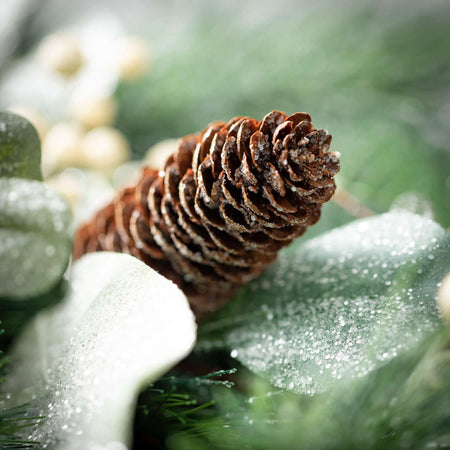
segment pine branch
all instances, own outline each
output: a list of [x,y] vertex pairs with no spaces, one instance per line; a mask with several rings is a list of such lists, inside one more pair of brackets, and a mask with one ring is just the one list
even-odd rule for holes
[[164,448],[165,437],[181,432],[193,436],[199,436],[206,435],[214,429],[224,425],[223,420],[215,410],[216,402],[211,396],[211,391],[213,387],[231,388],[235,384],[228,380],[217,380],[212,378],[233,375],[237,369],[229,369],[209,373],[205,375],[192,377],[177,374],[163,378],[149,388],[140,396],[135,421],[135,448],[146,448],[150,441],[155,448]]
[[[26,404],[13,407],[9,406],[10,395],[6,393],[0,392],[0,449],[24,449],[39,448],[39,442],[25,440],[21,437],[25,429],[30,428],[38,423],[43,417],[32,417],[28,415],[28,409]],[[0,385],[6,381],[6,372],[8,364],[8,358],[0,349]],[[0,329],[0,334],[4,334],[4,330]]]
[[[418,449],[426,448],[434,443],[443,446],[449,444],[448,425],[450,420],[450,327],[421,344],[409,355],[393,360],[390,364],[358,381],[343,386],[332,392],[313,397],[300,396],[284,391],[276,391],[264,381],[240,368],[239,388],[226,389],[222,386],[204,384],[205,376],[196,390],[189,393],[189,400],[199,395],[204,401],[199,408],[176,400],[173,412],[164,418],[151,417],[152,409],[148,410],[147,423],[139,432],[157,429],[149,425],[159,421],[171,421],[175,426],[166,426],[158,443],[169,442],[168,447],[175,450],[196,449],[250,448],[263,450],[274,449],[308,448],[323,449],[358,449],[363,448],[376,450],[405,448]],[[185,378],[174,378],[170,382],[185,388]],[[142,439],[134,448],[142,448]],[[193,383],[199,383],[199,378],[192,378]],[[162,415],[163,407],[156,415]],[[180,416],[187,421],[179,420]]]

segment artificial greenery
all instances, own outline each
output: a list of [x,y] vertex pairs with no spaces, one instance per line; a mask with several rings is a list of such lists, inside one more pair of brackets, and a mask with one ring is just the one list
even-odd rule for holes
[[[312,449],[398,449],[405,448],[418,449],[449,446],[450,440],[448,425],[450,418],[450,358],[450,329],[446,327],[437,331],[404,354],[356,382],[346,383],[326,393],[314,396],[298,395],[275,389],[265,381],[239,368],[237,374],[241,381],[238,388],[229,389],[214,386],[209,392],[214,405],[204,409],[202,417],[197,417],[197,421],[205,431],[197,434],[191,430],[174,430],[164,445],[158,448],[169,448],[174,450],[247,448],[252,449]],[[141,424],[141,433],[146,431],[151,435],[151,428],[144,428],[145,424]]]
[[434,8],[419,8],[407,1],[399,1],[389,7],[371,2],[352,4],[331,3],[318,11],[301,8],[281,8],[270,19],[257,21],[251,26],[243,26],[235,18],[235,10],[212,12],[190,25],[184,39],[177,41],[177,45],[158,48],[158,62],[148,79],[136,84],[121,84],[117,92],[121,107],[118,125],[132,141],[135,157],[140,158],[151,144],[165,138],[175,138],[201,129],[212,120],[228,120],[235,115],[246,115],[260,119],[269,111],[276,109],[283,111],[307,111],[318,128],[326,127],[333,136],[332,148],[341,152],[341,169],[338,184],[354,194],[367,206],[378,212],[385,212],[395,199],[406,192],[421,194],[431,202],[439,222],[445,226],[450,226],[449,187],[445,181],[450,163],[445,98],[450,76],[446,53],[450,42],[448,27],[450,20],[448,7],[443,1],[434,3]]
[[417,342],[437,329],[441,323],[435,299],[439,284],[450,268],[450,237],[447,232],[431,221],[406,212],[392,212],[382,215],[357,221],[319,236],[305,243],[297,242],[280,253],[278,260],[258,279],[248,285],[215,317],[209,319],[199,330],[199,349],[218,347],[228,349],[240,362],[269,380],[276,386],[302,393],[317,393],[333,387],[336,382],[364,375],[406,351]]
[[[318,127],[327,127],[334,136],[333,149],[341,151],[342,170],[337,183],[375,212],[386,212],[393,203],[428,217],[393,212],[330,231],[356,218],[337,204],[326,205],[318,225],[282,253],[278,262],[253,283],[242,289],[224,310],[198,323],[198,344],[191,355],[162,379],[148,379],[137,368],[155,363],[151,356],[177,343],[175,330],[159,341],[145,326],[145,315],[120,308],[123,291],[131,303],[141,297],[135,295],[141,268],[114,274],[114,282],[96,286],[96,269],[107,270],[116,255],[103,255],[102,263],[90,265],[82,279],[72,272],[63,277],[70,251],[71,227],[67,208],[41,184],[40,155],[38,136],[29,123],[8,113],[0,114],[0,262],[1,317],[7,331],[0,338],[8,357],[1,358],[0,448],[39,448],[44,444],[33,439],[61,432],[65,424],[58,423],[52,414],[56,406],[63,417],[82,417],[78,423],[103,427],[101,418],[111,417],[109,408],[96,410],[97,416],[88,415],[93,403],[75,404],[88,391],[90,400],[100,398],[114,373],[125,375],[109,392],[113,400],[125,391],[129,397],[118,422],[107,431],[120,429],[136,449],[158,448],[176,450],[248,448],[253,449],[416,449],[450,447],[450,328],[441,320],[435,302],[438,285],[450,268],[449,234],[442,228],[450,225],[448,198],[448,132],[442,124],[448,114],[444,102],[450,76],[447,60],[449,15],[445,3],[437,1],[433,9],[411,7],[407,1],[380,10],[375,4],[349,5],[338,11],[334,5],[321,12],[287,8],[247,27],[240,25],[234,10],[200,14],[191,22],[187,39],[177,39],[177,46],[158,46],[158,63],[148,78],[137,84],[121,84],[115,94],[121,108],[117,124],[130,140],[137,160],[154,141],[198,131],[213,119],[227,119],[239,114],[260,117],[268,110],[309,111]],[[9,392],[16,378],[6,363],[16,356],[20,341],[30,353],[21,361],[47,363],[56,347],[61,352],[46,383]],[[61,314],[68,298],[76,299],[77,323],[71,325],[71,309],[57,329],[49,318]],[[35,336],[22,335],[23,325],[33,314]],[[43,373],[41,368],[20,372],[32,382]],[[154,329],[167,324],[154,313]],[[158,301],[169,301],[165,287],[158,294]],[[154,373],[162,374],[170,367],[156,364]],[[330,360],[339,361],[338,371],[326,367]],[[63,302],[51,310],[39,311],[56,302]],[[141,335],[149,339],[143,352]],[[102,343],[101,359],[94,350]],[[95,376],[107,372],[104,383]],[[82,311],[83,300],[93,306]]]
[[67,202],[59,195],[45,186],[42,182],[26,180],[19,178],[0,178],[0,259],[9,262],[0,268],[0,296],[7,298],[16,298],[21,299],[44,294],[58,283],[68,264],[71,250],[71,215]]
[[34,180],[42,180],[42,176],[40,164],[41,157],[40,146],[40,140],[36,130],[25,118],[9,112],[4,111],[0,111],[0,177],[16,177]]
[[68,287],[68,283],[66,279],[62,278],[55,287],[44,293],[44,294],[20,300],[7,298],[1,298],[1,319],[9,325],[0,336],[0,346],[5,349],[8,349],[14,339],[34,315],[41,310],[55,304],[61,300],[67,292]]
[[[235,385],[233,381],[222,379],[232,376],[237,372],[235,368],[208,373],[204,375],[196,376],[192,374],[188,376],[179,370],[168,376],[162,378],[147,388],[139,397],[134,424],[135,439],[133,448],[147,448],[150,444],[156,448],[163,448],[167,437],[177,433],[187,434],[191,436],[206,435],[218,427],[223,427],[226,423],[217,409],[216,401],[213,397],[213,389],[218,386],[231,390]],[[196,361],[195,366],[200,362]]]
[[59,195],[47,188],[41,181],[40,159],[41,155],[39,138],[35,129],[30,123],[21,117],[7,112],[0,112],[0,260],[9,262],[0,266],[0,297],[7,298],[22,299],[45,294],[58,283],[67,266],[70,254],[71,242],[71,215],[67,202]]
[[[25,404],[18,407],[2,408],[0,412],[0,448],[5,449],[24,449],[39,448],[39,442],[27,439],[23,437],[25,433],[42,420],[42,417],[37,416],[32,418],[29,414],[28,405]],[[0,406],[3,402],[0,398]]]
[[[0,395],[0,448],[5,449],[25,449],[36,448],[40,442],[27,440],[22,437],[24,431],[29,430],[43,418],[40,417],[31,417],[29,414],[28,405],[25,404],[14,407],[7,407],[5,403],[9,400],[10,394],[3,392]],[[0,387],[6,380],[6,375],[8,362],[8,358],[0,349]],[[0,329],[0,336],[4,335],[4,329]]]
[[[190,353],[196,338],[196,326],[194,316],[182,292],[171,282],[134,257],[120,253],[96,252],[75,262],[71,268],[69,289],[60,303],[43,311],[30,321],[15,342],[10,352],[11,365],[5,387],[11,395],[11,403],[32,400],[30,407],[45,418],[29,432],[30,439],[39,441],[45,447],[71,449],[88,448],[114,441],[128,442],[132,421],[135,398],[141,386],[157,380],[169,369]],[[28,393],[34,393],[35,399]]]

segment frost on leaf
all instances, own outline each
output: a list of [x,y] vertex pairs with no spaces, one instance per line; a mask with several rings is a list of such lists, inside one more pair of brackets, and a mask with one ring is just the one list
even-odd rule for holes
[[63,303],[38,315],[21,336],[12,352],[13,365],[6,388],[17,401],[35,399],[31,402],[30,414],[45,416],[43,422],[25,437],[38,442],[43,446],[65,450],[90,448],[116,443],[129,444],[135,403],[140,388],[158,378],[190,352],[196,337],[195,321],[184,294],[172,283],[129,255],[104,252],[87,255],[74,264],[71,275],[71,288]]
[[215,319],[204,325],[200,348],[206,349],[217,346],[229,348],[232,356],[255,372],[266,377],[277,386],[308,394],[326,390],[339,380],[346,380],[362,376],[385,364],[397,355],[406,351],[439,326],[441,322],[436,304],[436,294],[442,278],[450,269],[450,236],[433,221],[408,213],[393,212],[376,217],[354,222],[284,251],[277,262],[257,280],[242,290],[235,300]]
[[0,297],[21,298],[39,295],[49,290],[59,281],[67,266],[69,260],[71,247],[71,215],[68,205],[59,195],[48,189],[41,182],[15,178],[0,178]]

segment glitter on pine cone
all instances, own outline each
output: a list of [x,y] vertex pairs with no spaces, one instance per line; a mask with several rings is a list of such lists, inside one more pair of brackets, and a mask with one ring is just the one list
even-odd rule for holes
[[120,190],[113,202],[97,212],[92,220],[79,228],[74,239],[73,257],[78,258],[87,252],[100,251],[125,252],[138,258],[166,277],[172,280],[184,291],[197,315],[215,310],[241,286],[254,278],[276,259],[277,251],[305,232],[307,228],[319,221],[322,204],[330,200],[335,191],[334,175],[340,170],[338,155],[329,151],[331,137],[326,130],[317,130],[312,126],[310,116],[305,113],[296,113],[290,116],[274,110],[259,122],[249,117],[237,117],[228,122],[213,122],[199,134],[185,136],[179,140],[177,150],[167,159],[162,172],[145,166],[137,185]]

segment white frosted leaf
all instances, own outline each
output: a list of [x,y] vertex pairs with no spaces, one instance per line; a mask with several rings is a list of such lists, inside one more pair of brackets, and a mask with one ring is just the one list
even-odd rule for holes
[[326,390],[338,381],[362,376],[385,364],[397,355],[406,351],[439,326],[441,322],[436,304],[436,295],[440,281],[450,269],[450,236],[433,221],[409,213],[393,212],[381,216],[354,222],[299,245],[295,245],[282,252],[277,263],[270,267],[263,275],[241,291],[236,298],[214,319],[202,326],[203,333],[199,347],[205,349],[214,346],[229,348],[232,356],[255,372],[267,378],[277,386],[308,394]]
[[44,293],[51,288],[59,281],[67,266],[70,257],[71,241],[71,216],[68,205],[59,195],[45,187],[41,182],[15,178],[0,178],[0,297],[19,298],[34,296]]
[[172,283],[133,257],[123,254],[101,252],[86,255],[74,264],[71,273],[71,289],[62,303],[38,315],[25,330],[12,351],[13,367],[6,386],[7,391],[15,393],[14,398],[19,399],[24,390],[29,395],[37,395],[33,413],[45,416],[44,421],[25,437],[38,441],[44,446],[66,450],[88,449],[96,445],[105,446],[114,442],[129,445],[135,403],[139,391],[144,385],[157,379],[190,352],[196,337],[195,320],[184,294]]

